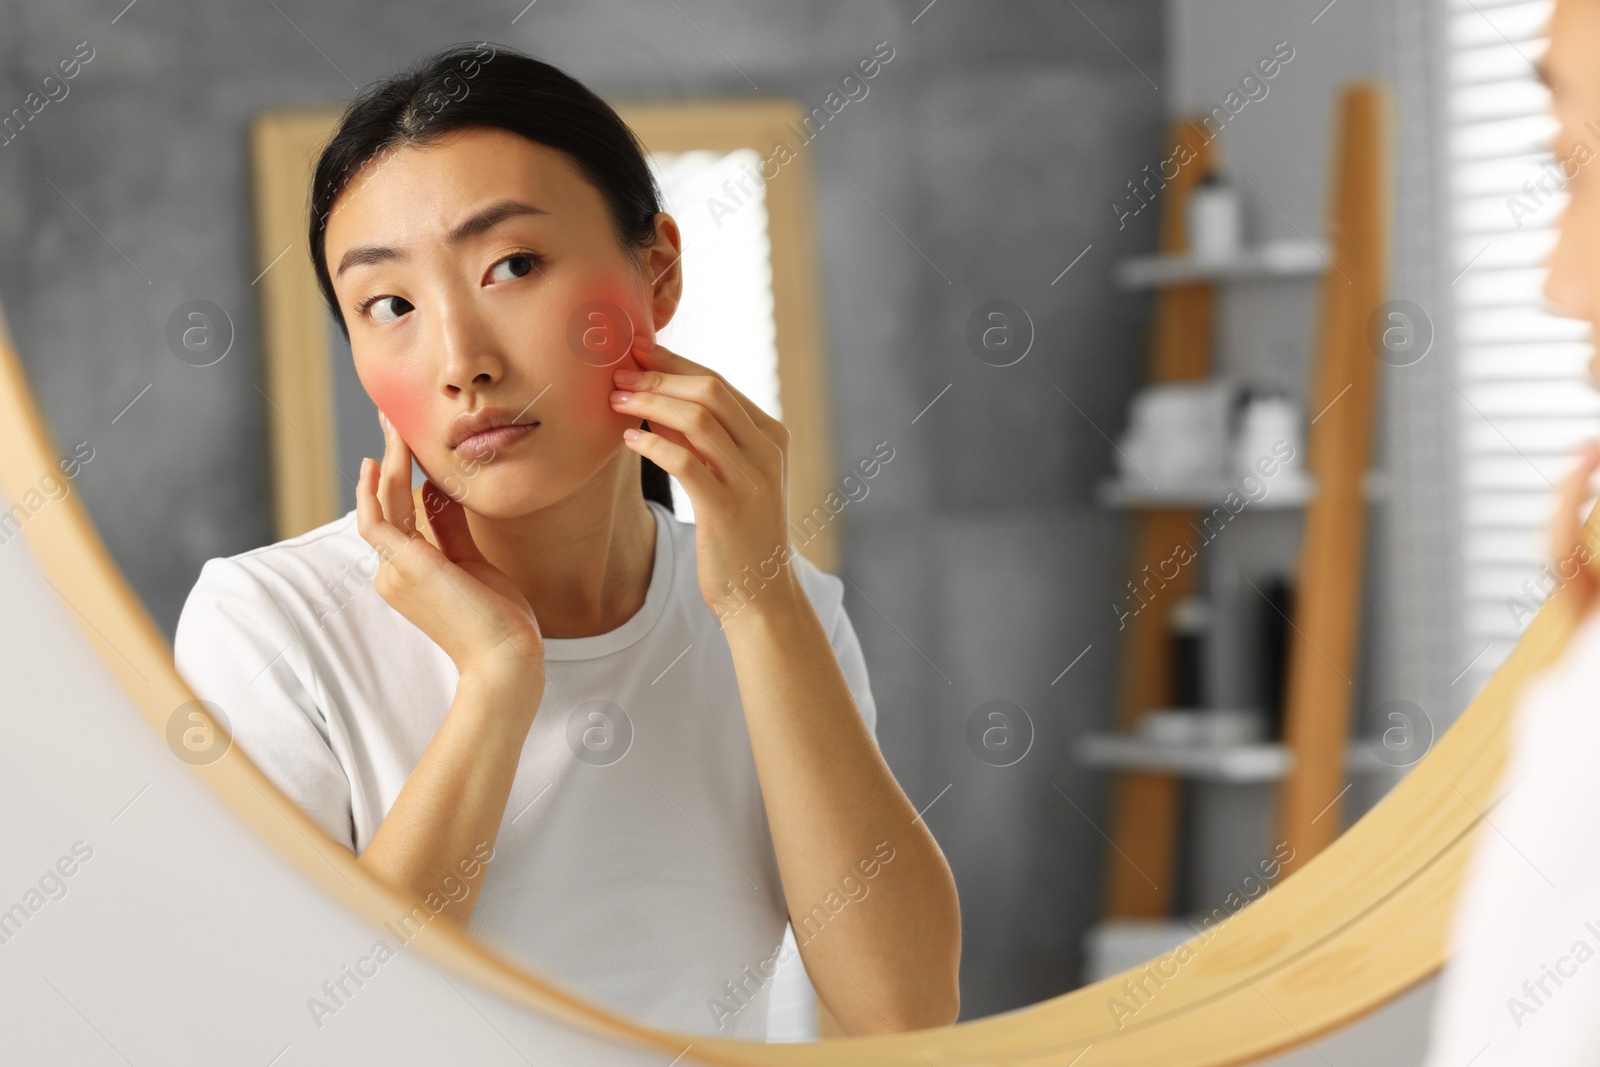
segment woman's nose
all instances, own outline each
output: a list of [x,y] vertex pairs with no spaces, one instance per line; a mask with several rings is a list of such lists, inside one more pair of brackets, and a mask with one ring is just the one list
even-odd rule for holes
[[440,366],[440,386],[446,392],[458,392],[469,387],[491,384],[504,376],[504,360],[493,334],[472,308],[452,308],[441,314],[440,350],[443,354]]

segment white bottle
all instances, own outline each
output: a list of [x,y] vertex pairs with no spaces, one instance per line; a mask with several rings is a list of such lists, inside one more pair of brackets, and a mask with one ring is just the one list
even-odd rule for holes
[[1202,179],[1191,188],[1185,207],[1186,236],[1190,256],[1197,260],[1208,262],[1226,261],[1238,255],[1241,243],[1241,204],[1237,190],[1214,172]]

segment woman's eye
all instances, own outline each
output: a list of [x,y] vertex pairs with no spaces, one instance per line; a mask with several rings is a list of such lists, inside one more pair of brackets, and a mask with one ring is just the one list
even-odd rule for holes
[[[362,310],[371,310],[374,321],[381,323],[392,322],[407,311],[413,309],[409,302],[397,296],[385,296],[375,298],[366,302]],[[392,317],[384,315],[383,310],[385,303],[390,301],[396,302],[396,306],[391,308]]]
[[[502,281],[525,276],[537,268],[539,257],[528,253],[519,253],[505,257],[496,263],[491,269],[491,276],[494,280]],[[511,270],[510,276],[496,276],[503,266]]]
[[[383,324],[392,322],[415,308],[404,298],[390,295],[369,298],[360,304],[359,311],[369,316],[376,323]],[[503,258],[491,267],[491,277],[496,281],[506,281],[525,276],[538,268],[542,257],[532,253],[517,253]],[[502,268],[508,270],[509,274],[499,274]]]

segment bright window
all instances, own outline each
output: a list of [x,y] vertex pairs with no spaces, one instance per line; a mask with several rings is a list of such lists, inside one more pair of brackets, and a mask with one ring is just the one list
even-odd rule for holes
[[[671,350],[721,373],[732,385],[769,414],[781,418],[768,220],[758,152],[750,148],[727,152],[693,151],[648,157],[664,198],[663,208],[678,222],[683,249],[684,292],[675,318],[657,337]],[[676,515],[691,522],[693,514],[686,494],[674,478],[673,487]]]

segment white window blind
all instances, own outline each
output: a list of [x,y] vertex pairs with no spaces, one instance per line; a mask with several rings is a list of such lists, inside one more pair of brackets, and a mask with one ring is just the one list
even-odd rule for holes
[[1549,95],[1532,66],[1543,56],[1551,0],[1447,0],[1450,239],[1458,346],[1456,387],[1460,394],[1465,630],[1471,664],[1461,682],[1476,692],[1511,650],[1535,609],[1553,588],[1544,571],[1555,488],[1577,443],[1596,432],[1600,399],[1586,382],[1591,340],[1588,324],[1552,315],[1543,308],[1544,263],[1555,243],[1554,225],[1564,205],[1563,180],[1550,144],[1557,124],[1549,111]]

